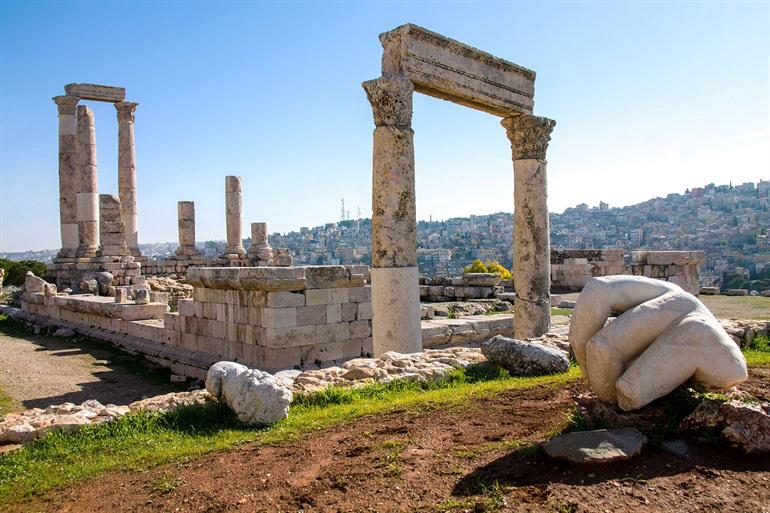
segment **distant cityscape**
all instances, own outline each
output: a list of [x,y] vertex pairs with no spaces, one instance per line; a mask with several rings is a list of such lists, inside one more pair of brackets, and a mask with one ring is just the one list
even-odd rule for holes
[[[753,274],[770,265],[770,181],[760,180],[757,184],[750,182],[735,186],[712,184],[621,208],[612,208],[604,201],[597,207],[580,204],[561,213],[550,213],[551,241],[553,249],[622,248],[628,253],[633,250],[705,250],[707,263],[701,268],[701,283],[705,285],[718,284],[724,273]],[[431,276],[452,276],[462,272],[462,268],[476,259],[493,259],[510,268],[512,260],[512,214],[500,213],[453,218],[442,221],[419,221],[418,226],[418,264],[421,274]],[[290,248],[295,265],[370,263],[370,219],[345,220],[311,228],[305,227],[285,234],[275,233],[268,236],[271,246]],[[161,259],[175,253],[177,242],[140,244],[143,254],[154,259]],[[1,258],[32,259],[50,262],[56,253],[56,249],[15,253],[0,253]],[[197,244],[207,258],[214,258],[224,250],[225,241],[205,241]]]

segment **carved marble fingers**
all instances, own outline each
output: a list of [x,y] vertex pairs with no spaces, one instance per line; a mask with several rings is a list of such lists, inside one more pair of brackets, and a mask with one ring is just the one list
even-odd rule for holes
[[[570,329],[570,344],[595,393],[604,401],[616,403],[624,410],[635,410],[670,392],[692,377],[694,386],[705,389],[725,389],[747,379],[746,363],[738,347],[708,310],[698,299],[671,283],[636,276],[613,276],[592,279],[580,295]],[[604,326],[612,310],[625,312],[606,326]]]

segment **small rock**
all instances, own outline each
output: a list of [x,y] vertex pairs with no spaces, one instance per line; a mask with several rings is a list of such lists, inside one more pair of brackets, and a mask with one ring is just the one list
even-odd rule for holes
[[686,441],[681,439],[675,440],[666,440],[661,443],[661,449],[673,455],[683,459],[687,458],[689,454],[689,447]]
[[63,337],[65,338],[74,336],[75,334],[74,330],[70,328],[66,328],[62,327],[64,328],[59,328],[54,332],[53,336],[58,337]]
[[618,429],[572,432],[555,436],[543,445],[543,449],[550,457],[578,463],[603,463],[626,460],[635,456],[641,452],[643,446],[646,442],[646,438],[635,428]]
[[490,362],[507,370],[514,375],[525,376],[557,373],[567,371],[569,367],[569,361],[566,354],[558,349],[534,342],[522,341],[498,335],[483,343],[481,348],[483,354]]

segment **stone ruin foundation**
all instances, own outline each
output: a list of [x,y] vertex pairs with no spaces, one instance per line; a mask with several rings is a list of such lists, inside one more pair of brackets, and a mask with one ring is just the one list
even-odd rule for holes
[[591,278],[595,277],[625,274],[659,279],[674,283],[693,295],[698,296],[700,292],[699,277],[699,265],[705,261],[705,253],[701,251],[632,251],[627,265],[623,249],[582,249],[580,250],[551,250],[551,289],[558,292],[579,292]]

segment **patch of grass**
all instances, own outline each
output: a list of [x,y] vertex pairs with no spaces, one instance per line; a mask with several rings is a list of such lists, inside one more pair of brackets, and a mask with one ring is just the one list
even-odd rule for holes
[[153,489],[158,492],[162,494],[168,494],[174,490],[184,482],[181,478],[174,478],[168,475],[164,475],[159,478],[150,484]]
[[698,297],[717,318],[726,319],[739,319],[770,320],[770,298],[758,296],[726,296],[722,295],[710,296],[705,295]]
[[18,403],[0,389],[0,419],[2,419],[8,412],[16,410],[19,406]]
[[400,477],[403,470],[401,466],[402,462],[401,456],[403,451],[408,444],[408,440],[388,440],[375,446],[375,450],[379,450],[383,453],[376,459],[375,467],[384,469],[385,475],[392,478]]
[[559,308],[553,307],[555,308],[551,308],[551,315],[554,316],[571,316],[575,310],[563,308]]
[[396,382],[334,393],[325,391],[299,396],[287,419],[265,428],[251,428],[241,425],[229,408],[220,404],[183,408],[167,414],[136,413],[128,415],[111,423],[87,427],[73,434],[54,433],[18,451],[0,455],[0,503],[17,502],[78,480],[113,470],[141,470],[172,461],[186,461],[214,451],[219,451],[249,442],[260,444],[277,444],[298,440],[303,434],[369,415],[403,412],[410,413],[460,405],[470,399],[512,390],[531,388],[537,386],[561,386],[580,378],[580,370],[573,366],[568,372],[556,375],[526,378],[505,376],[502,372],[494,369],[472,368],[464,372],[459,371],[443,382],[429,385],[410,382]]
[[770,337],[763,335],[759,335],[754,338],[750,346],[742,350],[743,353],[748,365],[752,367],[761,367],[765,368],[770,367]]

